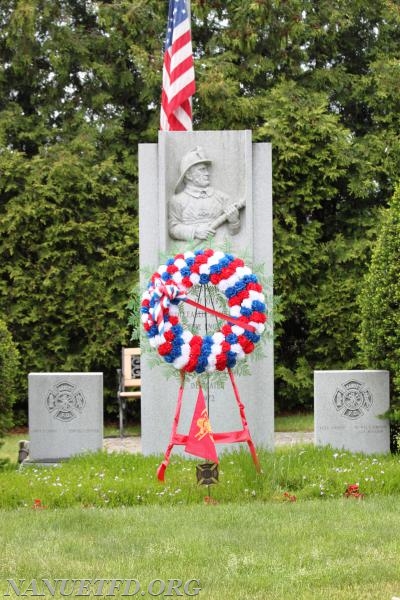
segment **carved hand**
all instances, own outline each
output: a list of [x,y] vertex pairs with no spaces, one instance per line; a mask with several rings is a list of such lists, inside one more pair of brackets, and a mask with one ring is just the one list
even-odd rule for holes
[[201,240],[205,240],[211,236],[215,235],[215,229],[214,229],[207,225],[200,225],[196,228],[194,237]]
[[233,204],[226,208],[225,212],[227,219],[230,223],[235,223],[240,220],[239,219],[239,212],[236,204]]

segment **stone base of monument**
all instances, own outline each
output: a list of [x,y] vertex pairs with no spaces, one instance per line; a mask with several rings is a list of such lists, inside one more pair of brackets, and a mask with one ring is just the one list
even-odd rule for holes
[[29,458],[22,463],[25,467],[32,463],[40,465],[52,465],[75,455],[87,452],[94,452],[103,448],[103,373],[59,373],[30,373],[28,378],[29,386],[29,432],[30,436],[29,451]]
[[330,446],[334,448],[369,454],[376,453],[388,453],[390,449],[390,432],[389,421],[381,417],[389,408],[390,400],[389,372],[382,370],[351,370],[335,371],[314,371],[314,413],[315,445],[320,446]]

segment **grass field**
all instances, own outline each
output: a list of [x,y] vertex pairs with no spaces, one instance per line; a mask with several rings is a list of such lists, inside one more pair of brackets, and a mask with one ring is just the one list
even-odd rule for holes
[[309,431],[314,431],[314,417],[313,413],[295,413],[297,414],[279,415],[275,416],[275,432],[286,432]]
[[2,547],[0,562],[0,595],[7,591],[7,578],[26,579],[25,586],[33,579],[79,578],[96,579],[138,579],[141,589],[136,597],[156,595],[154,586],[148,593],[149,583],[159,578],[167,583],[169,579],[200,580],[198,598],[213,600],[351,600],[384,600],[400,594],[400,550],[398,540],[400,517],[397,498],[383,497],[361,501],[343,499],[280,504],[267,503],[185,506],[166,507],[156,506],[110,509],[17,510],[12,513],[0,511]]
[[[257,475],[247,450],[220,457],[220,484],[208,487],[195,484],[195,466],[199,461],[172,457],[164,485],[156,480],[156,468],[162,458],[102,452],[76,457],[57,467],[16,469],[17,442],[23,434],[8,435],[0,455],[10,457],[13,463],[0,473],[0,595],[8,598],[41,594],[46,598],[82,595],[113,597],[149,597],[196,596],[205,600],[387,600],[400,595],[400,544],[397,537],[400,526],[400,455],[364,455],[305,445],[277,448],[275,452],[259,452],[263,472]],[[358,485],[361,497],[345,497],[344,493],[349,484]],[[72,579],[87,579],[82,590]],[[62,590],[57,580],[64,579],[67,587]],[[44,587],[42,579],[47,579],[50,587]]]

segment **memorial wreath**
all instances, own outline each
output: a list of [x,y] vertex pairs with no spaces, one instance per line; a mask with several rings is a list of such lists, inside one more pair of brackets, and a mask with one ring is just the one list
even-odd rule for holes
[[[141,301],[141,320],[148,337],[150,345],[157,350],[164,360],[180,371],[198,373],[220,371],[234,367],[237,361],[243,359],[252,352],[265,328],[267,310],[262,287],[253,271],[244,264],[243,260],[227,253],[210,249],[202,249],[178,254],[166,261],[151,277]],[[180,320],[179,305],[181,300],[212,314],[226,321],[219,330],[211,335],[199,336],[183,328]],[[221,313],[212,308],[201,305],[188,297],[188,291],[195,285],[212,285],[225,295],[229,309],[229,315]]]

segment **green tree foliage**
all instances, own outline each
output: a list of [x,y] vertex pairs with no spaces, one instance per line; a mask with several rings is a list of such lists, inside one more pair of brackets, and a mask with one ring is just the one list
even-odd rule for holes
[[[119,346],[129,341],[125,305],[137,274],[137,143],[157,140],[163,45],[168,3],[157,0],[96,1],[92,0],[2,0],[0,19],[0,225],[0,307],[21,351],[24,370],[76,368],[104,370],[111,389],[119,357]],[[312,369],[358,367],[357,339],[360,317],[356,300],[376,234],[377,212],[391,197],[400,167],[399,117],[400,13],[398,3],[390,0],[191,0],[192,25],[197,91],[194,100],[194,129],[253,129],[253,140],[273,142],[274,246],[275,291],[282,299],[283,318],[276,330],[277,400],[281,407],[312,403]]]
[[[12,409],[17,396],[17,377],[19,369],[19,354],[11,335],[2,319],[0,319],[0,446],[3,444],[2,439],[5,433],[9,430],[13,423],[13,418]],[[0,459],[0,468],[3,462]]]
[[[137,201],[137,142],[152,116],[147,107],[151,94],[141,75],[142,56],[136,57],[131,37],[120,34],[132,27],[130,35],[134,36],[139,26],[125,3],[118,13],[106,4],[100,16],[96,3],[79,1],[7,0],[2,4],[0,52],[4,59],[0,81],[0,271],[0,302],[8,324],[21,349],[24,373],[34,370],[105,370],[107,385],[115,390],[115,370],[119,362],[119,347],[129,340],[125,308],[129,290],[136,278],[138,247]],[[143,32],[153,27],[150,2],[143,10]],[[22,378],[21,389],[26,389],[26,377]]]
[[202,128],[249,127],[257,141],[271,141],[273,149],[274,247],[275,290],[282,300],[283,321],[279,323],[275,347],[277,399],[282,409],[301,404],[310,405],[312,400],[312,374],[314,369],[353,368],[360,366],[357,350],[357,335],[360,325],[357,297],[376,234],[377,211],[391,196],[400,166],[399,143],[399,125],[400,11],[397,3],[387,0],[373,2],[338,0],[293,0],[286,2],[233,0],[229,2],[194,2],[196,19],[194,32],[198,39],[202,57],[197,71],[198,91],[194,106]]
[[359,300],[362,322],[360,341],[363,363],[366,368],[379,369],[386,369],[391,373],[392,393],[392,415],[400,424],[400,339],[399,335],[400,321],[400,185],[396,190],[388,208],[384,211],[381,227],[373,253],[370,268],[365,278]]

